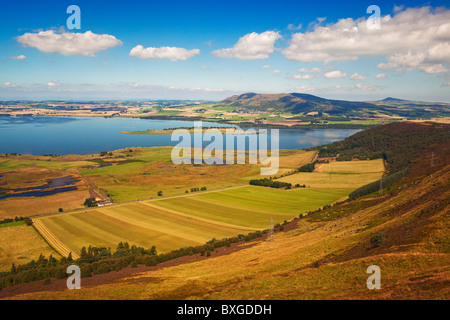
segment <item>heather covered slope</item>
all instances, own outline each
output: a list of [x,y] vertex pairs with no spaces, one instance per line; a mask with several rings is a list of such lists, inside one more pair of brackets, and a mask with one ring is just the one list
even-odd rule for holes
[[[43,299],[225,299],[450,299],[450,253],[449,232],[450,166],[448,162],[447,140],[423,150],[417,158],[411,160],[409,175],[379,195],[378,192],[352,201],[341,203],[313,213],[301,219],[295,219],[270,241],[259,239],[252,246],[241,245],[242,249],[225,254],[212,252],[211,257],[191,256],[189,261],[178,265],[174,264],[161,267],[142,267],[134,275],[132,270],[125,276],[112,277],[103,283],[98,281],[75,291],[64,290],[63,281],[59,288],[56,283],[47,289],[42,285],[42,292],[26,293],[25,289],[13,295],[13,288],[5,288],[1,294],[5,297]],[[381,270],[381,290],[368,290],[366,286],[367,277],[366,270],[369,265],[378,265]],[[434,135],[431,131],[422,133]],[[430,157],[426,151],[436,156]]]

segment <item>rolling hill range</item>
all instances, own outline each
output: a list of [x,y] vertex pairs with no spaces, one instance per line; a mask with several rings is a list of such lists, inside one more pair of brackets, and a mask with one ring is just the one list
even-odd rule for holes
[[433,103],[419,102],[390,98],[373,102],[364,102],[327,99],[312,95],[300,93],[278,94],[267,94],[246,93],[227,98],[219,103],[219,105],[231,107],[236,107],[243,111],[281,113],[290,113],[296,115],[306,115],[309,113],[319,113],[319,116],[323,114],[330,116],[365,117],[386,116],[408,118],[427,118],[450,115],[450,104],[444,103]]
[[[448,160],[450,141],[442,132],[448,132],[449,126],[411,123],[385,125],[360,133],[358,139],[371,146],[370,152],[382,154],[384,144],[394,153],[401,151],[408,153],[407,161],[402,157],[392,157],[389,165],[392,171],[409,169],[409,173],[398,181],[383,189],[359,197],[351,201],[345,201],[303,214],[278,228],[273,238],[269,234],[223,246],[217,246],[207,255],[193,252],[148,266],[135,262],[142,258],[137,255],[132,256],[135,265],[116,272],[95,275],[82,279],[82,290],[65,290],[65,279],[52,279],[50,284],[36,283],[5,287],[0,293],[0,298],[29,299],[450,299],[450,251],[449,234],[450,164]],[[381,290],[369,290],[365,283],[369,276],[366,272],[369,265],[378,265],[381,270]],[[410,137],[391,142],[393,134],[401,135],[418,130],[427,145],[423,150],[419,141]],[[342,142],[340,150],[360,154],[360,147],[351,137]],[[347,172],[347,166],[333,163],[331,167],[323,169],[323,173],[340,174]],[[408,152],[418,146],[421,152],[415,153]],[[360,171],[367,163],[353,168]]]

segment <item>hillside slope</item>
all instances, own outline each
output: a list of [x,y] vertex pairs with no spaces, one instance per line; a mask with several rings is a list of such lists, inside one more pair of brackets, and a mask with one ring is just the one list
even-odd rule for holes
[[[82,290],[65,291],[63,279],[47,288],[41,285],[39,293],[25,286],[20,291],[13,287],[4,289],[0,296],[24,299],[225,299],[450,299],[450,240],[449,231],[450,167],[447,148],[434,162],[423,153],[411,161],[411,173],[381,195],[377,193],[352,201],[343,202],[322,210],[318,210],[301,219],[295,219],[270,241],[260,239],[248,244],[243,243],[226,254],[213,252],[211,257],[192,256],[181,264],[174,263],[155,267],[141,267],[135,271],[130,267],[127,273],[114,277],[114,273],[108,278],[95,276],[88,280]],[[366,286],[366,268],[371,265],[378,265],[381,270],[381,290],[368,290]],[[444,141],[433,148],[445,150]]]
[[353,117],[382,115],[412,118],[417,117],[422,117],[427,118],[439,116],[450,116],[450,104],[442,103],[415,104],[414,102],[403,100],[395,100],[394,104],[391,98],[385,101],[370,102],[366,102],[326,99],[314,95],[299,93],[262,94],[250,93],[242,94],[229,97],[220,102],[219,105],[233,107],[237,107],[244,111],[259,112],[288,112],[297,115],[305,115],[311,112],[327,113],[330,116],[342,116]]

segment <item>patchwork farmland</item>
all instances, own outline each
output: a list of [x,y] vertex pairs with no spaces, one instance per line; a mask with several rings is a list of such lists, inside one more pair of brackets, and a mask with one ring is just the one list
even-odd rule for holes
[[309,210],[315,209],[347,196],[350,190],[318,190],[310,189],[278,190],[247,186],[233,189],[161,199],[150,200],[93,209],[80,212],[62,214],[34,219],[39,226],[44,226],[46,232],[42,234],[53,247],[65,256],[66,250],[59,250],[62,243],[74,253],[80,253],[82,246],[99,246],[115,248],[118,242],[124,241],[147,248],[155,245],[159,252],[165,252],[182,247],[199,245],[214,238],[219,239],[268,228],[272,217],[275,223],[282,222]]

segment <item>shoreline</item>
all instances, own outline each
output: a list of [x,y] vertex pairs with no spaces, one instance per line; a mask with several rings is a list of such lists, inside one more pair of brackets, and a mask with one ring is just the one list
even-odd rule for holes
[[[135,115],[106,115],[94,114],[90,115],[82,114],[78,115],[72,114],[60,114],[62,115],[54,114],[32,114],[20,115],[0,114],[0,118],[5,117],[5,118],[22,117],[59,117],[82,118],[129,118],[133,118],[147,120],[162,120],[185,121],[203,121],[221,124],[236,125],[240,127],[247,128],[293,129],[311,128],[314,129],[369,129],[386,123],[368,124],[357,124],[353,123],[345,124],[328,123],[316,124],[300,124],[290,125],[286,124],[256,123],[245,121],[240,121],[219,119],[198,117],[170,116],[163,115],[159,116],[151,116],[147,115],[143,116]],[[433,121],[433,119],[425,119],[423,120],[407,120],[405,121]],[[405,120],[394,120],[396,121],[387,121],[390,122],[401,122]]]

